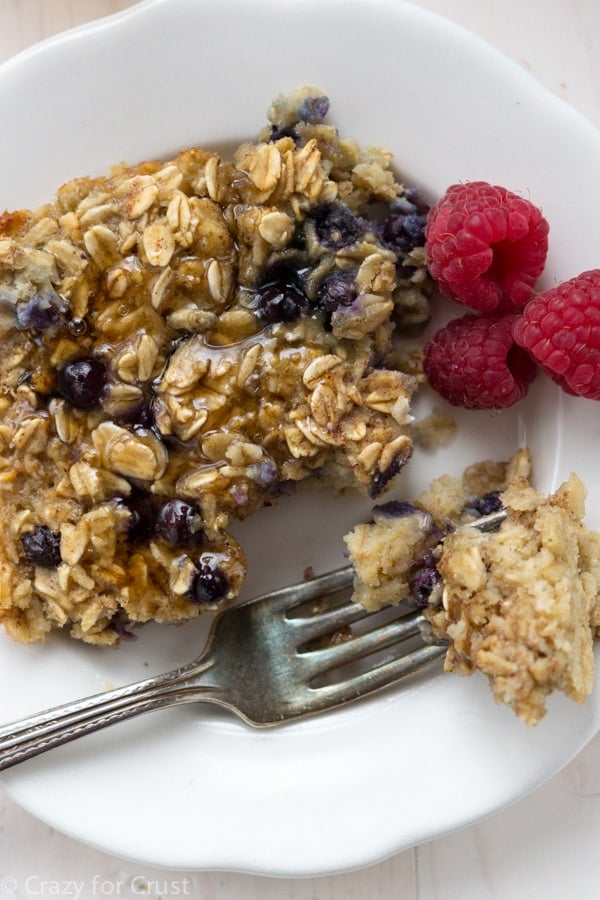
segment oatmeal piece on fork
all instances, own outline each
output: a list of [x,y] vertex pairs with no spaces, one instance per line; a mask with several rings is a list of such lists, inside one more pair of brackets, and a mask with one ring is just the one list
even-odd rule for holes
[[441,606],[429,614],[434,630],[450,640],[445,669],[467,674],[478,669],[488,676],[495,701],[510,705],[527,724],[534,725],[544,716],[546,696],[558,689],[577,702],[582,702],[592,690],[594,679],[593,634],[591,620],[600,593],[600,535],[588,531],[583,524],[585,488],[574,474],[554,494],[545,497],[523,480],[514,481],[501,495],[508,515],[497,533],[484,533],[461,527],[444,539],[442,555],[438,565],[444,587]]
[[[408,596],[422,608],[437,638],[449,641],[444,670],[467,674],[479,671],[488,676],[495,701],[507,704],[529,725],[536,725],[546,712],[546,696],[558,689],[579,703],[589,695],[594,682],[593,638],[600,621],[600,536],[583,525],[585,489],[575,474],[552,495],[544,496],[529,484],[526,460],[519,453],[503,473],[499,464],[483,464],[467,469],[462,479],[440,478],[413,505],[388,503],[374,513],[374,523],[358,526],[346,537],[356,572],[355,598],[371,608],[382,602],[396,602]],[[482,532],[466,525],[478,516],[504,507],[506,516],[497,531]],[[473,482],[474,471],[491,479]]]

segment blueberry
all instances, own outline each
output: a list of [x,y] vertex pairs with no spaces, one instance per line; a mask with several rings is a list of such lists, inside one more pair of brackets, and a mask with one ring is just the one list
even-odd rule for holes
[[278,322],[290,322],[295,320],[310,307],[303,286],[303,279],[306,269],[302,263],[285,260],[279,260],[266,268],[257,281],[256,292],[256,313],[259,319],[266,324],[272,324]]
[[313,223],[317,240],[328,249],[335,250],[355,244],[364,234],[366,230],[366,225],[346,207],[336,201],[325,201],[317,204],[308,211],[306,219],[308,223]]
[[153,403],[144,398],[116,416],[115,420],[118,424],[131,426],[135,430],[139,428],[146,430],[150,430],[155,428],[155,423],[152,404]]
[[256,309],[258,317],[266,324],[273,324],[277,322],[290,322],[296,320],[307,307],[305,295],[292,285],[270,285],[260,290],[258,304]]
[[497,512],[504,508],[499,492],[494,491],[488,493],[477,499],[474,505],[479,515],[484,516]]
[[425,231],[427,219],[426,215],[418,212],[405,213],[399,210],[392,210],[383,225],[382,234],[383,240],[388,247],[398,253],[405,255],[418,246],[422,246],[425,241]]
[[404,194],[393,202],[394,207],[402,208],[407,212],[419,212],[427,214],[430,208],[428,203],[423,199],[420,188],[415,186],[405,187]]
[[60,535],[44,525],[36,525],[33,530],[22,535],[21,539],[24,553],[28,561],[35,565],[48,568],[57,566],[61,562],[60,547]]
[[324,277],[318,287],[316,296],[317,308],[322,311],[327,319],[341,306],[350,306],[356,298],[357,290],[354,281],[354,272],[335,269]]
[[413,599],[418,607],[426,607],[429,603],[433,592],[441,583],[441,576],[438,570],[434,566],[429,566],[418,570],[412,577],[409,583],[410,592]]
[[251,465],[247,467],[248,476],[258,485],[262,488],[272,486],[278,476],[278,469],[274,462],[270,459],[264,459],[259,462]]
[[58,326],[62,319],[64,302],[55,291],[45,291],[36,294],[29,299],[16,305],[16,320],[18,329],[31,329],[42,331]]
[[304,289],[304,281],[310,269],[307,258],[301,253],[292,252],[288,255],[278,258],[266,265],[258,277],[256,283],[257,290],[272,285],[282,285],[291,284],[300,290]]
[[191,600],[198,603],[213,603],[225,597],[229,587],[228,578],[210,557],[201,558],[197,566],[197,571],[194,577],[191,588]]
[[154,532],[157,518],[156,501],[148,492],[134,488],[129,496],[120,501],[130,513],[128,525],[127,538],[132,543],[141,543],[149,540]]
[[298,116],[303,121],[312,124],[319,124],[325,117],[329,110],[329,99],[325,96],[320,96],[312,97],[310,96],[305,98],[302,104],[298,110]]
[[292,127],[279,128],[273,124],[271,133],[269,137],[269,142],[274,142],[282,138],[287,137],[291,138],[296,143],[298,143],[300,137],[297,131]]
[[416,517],[415,526],[422,532],[427,535],[435,536],[438,530],[434,528],[433,518],[429,512],[421,508],[415,506],[408,501],[396,500],[391,500],[384,503],[374,506],[372,512],[374,522],[378,524],[394,518],[412,517]]
[[406,462],[406,457],[398,454],[384,471],[378,471],[374,476],[368,491],[370,498],[377,498],[386,488],[390,480],[398,474]]
[[75,407],[86,410],[94,409],[99,403],[106,384],[107,374],[105,364],[92,357],[83,357],[65,364],[58,372],[57,383],[59,393]]
[[114,615],[110,622],[111,626],[118,635],[124,640],[132,641],[137,639],[137,635],[131,628],[132,623],[128,616],[122,611]]
[[156,521],[156,530],[161,537],[170,544],[176,547],[185,546],[200,538],[201,532],[199,525],[199,517],[195,508],[184,500],[174,498],[169,500],[159,509]]

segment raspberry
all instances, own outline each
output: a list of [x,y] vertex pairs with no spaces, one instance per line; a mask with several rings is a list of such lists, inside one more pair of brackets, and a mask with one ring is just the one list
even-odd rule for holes
[[514,312],[523,306],[531,296],[533,287],[544,266],[547,253],[549,227],[540,210],[528,201],[504,188],[479,181],[452,185],[441,200],[431,210],[428,217],[425,246],[430,271],[443,293],[472,308],[487,313]]
[[539,295],[528,303],[522,313],[516,317],[513,326],[513,334],[516,342],[527,351],[547,374],[569,393],[595,400],[600,400],[600,269],[585,272]]
[[535,364],[528,354],[514,343],[512,333],[513,316],[492,316],[469,314],[451,321],[439,331],[426,346],[424,352],[423,368],[431,386],[452,405],[475,409],[498,409],[510,406],[524,397],[536,372]]

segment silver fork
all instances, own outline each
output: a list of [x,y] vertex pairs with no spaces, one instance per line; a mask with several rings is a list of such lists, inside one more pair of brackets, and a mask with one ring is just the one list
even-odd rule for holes
[[[225,610],[216,616],[204,651],[196,659],[172,671],[56,707],[0,727],[0,771],[79,737],[140,714],[186,703],[204,701],[224,706],[252,726],[266,727],[333,709],[396,683],[427,666],[445,653],[446,645],[434,642],[423,612],[404,603],[390,609],[395,617],[385,622],[351,600],[329,608],[322,608],[323,600],[350,588],[354,570],[349,566],[299,584],[288,586]],[[317,645],[320,639],[327,638],[362,621],[375,627],[336,643]],[[470,524],[484,531],[495,529],[505,514],[497,512]],[[342,667],[367,659],[367,669],[344,674]],[[308,615],[302,614],[300,607],[312,602],[320,608]],[[370,656],[385,650],[385,659],[369,661]]]

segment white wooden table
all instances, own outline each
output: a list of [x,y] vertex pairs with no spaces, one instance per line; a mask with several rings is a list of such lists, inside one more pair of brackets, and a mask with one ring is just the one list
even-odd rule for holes
[[[0,789],[0,898],[7,897],[153,897],[188,896],[204,900],[413,900],[562,900],[568,897],[591,899],[600,896],[600,736],[561,773],[527,799],[473,827],[400,854],[374,867],[350,874],[303,880],[272,879],[238,874],[170,871],[126,862],[84,846],[48,828],[17,807]],[[476,32],[513,58],[543,84],[573,105],[600,128],[600,2],[589,0],[412,0],[415,4],[443,14]],[[44,37],[90,19],[114,13],[133,4],[132,0],[0,0],[0,61]]]

